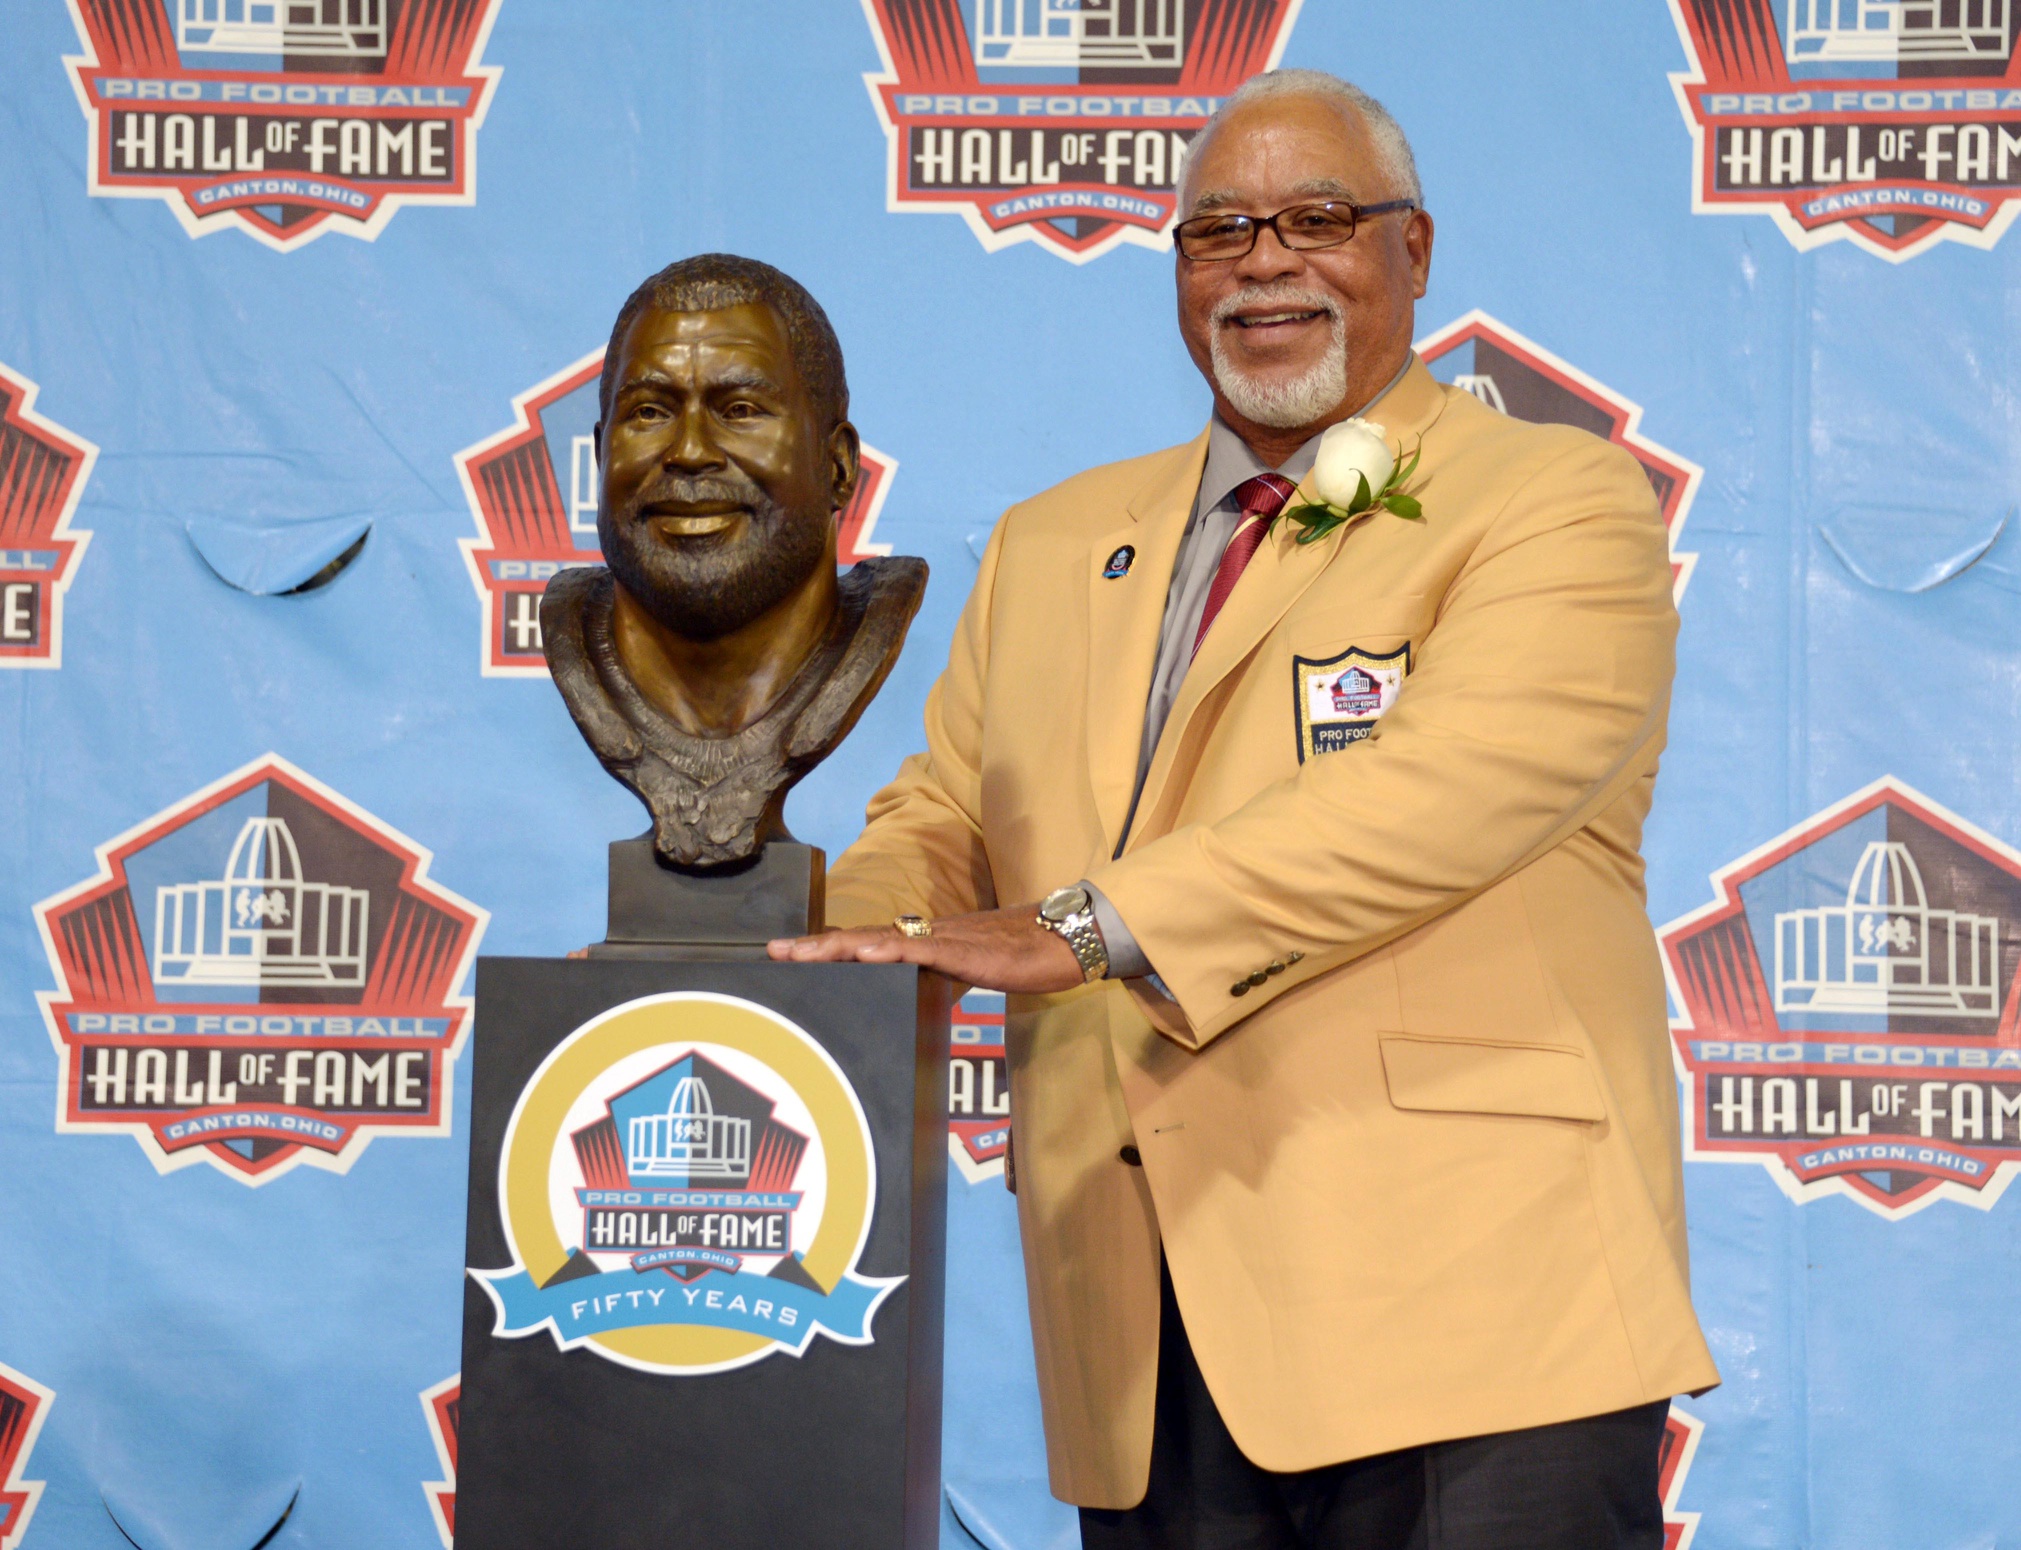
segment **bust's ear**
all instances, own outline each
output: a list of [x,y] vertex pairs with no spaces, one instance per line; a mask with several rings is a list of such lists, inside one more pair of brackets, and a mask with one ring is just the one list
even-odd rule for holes
[[594,450],[599,470],[602,464],[602,422],[600,418],[594,425],[592,434]]
[[838,423],[829,436],[827,446],[831,472],[831,511],[842,511],[854,495],[860,476],[860,438],[854,425],[845,420]]

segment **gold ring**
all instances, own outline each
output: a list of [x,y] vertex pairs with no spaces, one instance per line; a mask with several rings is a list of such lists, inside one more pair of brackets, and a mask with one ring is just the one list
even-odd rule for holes
[[932,923],[924,917],[914,914],[896,916],[892,924],[903,935],[910,938],[923,938],[932,936]]

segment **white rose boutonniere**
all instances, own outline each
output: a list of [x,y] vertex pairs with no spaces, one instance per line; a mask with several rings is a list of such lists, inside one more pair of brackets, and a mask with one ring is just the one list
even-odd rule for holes
[[1394,452],[1375,423],[1352,417],[1330,427],[1323,433],[1314,466],[1301,488],[1302,502],[1289,508],[1287,515],[1302,528],[1295,541],[1304,544],[1317,540],[1356,516],[1383,509],[1410,520],[1422,520],[1421,504],[1403,488],[1418,465],[1422,445],[1403,463],[1400,444]]

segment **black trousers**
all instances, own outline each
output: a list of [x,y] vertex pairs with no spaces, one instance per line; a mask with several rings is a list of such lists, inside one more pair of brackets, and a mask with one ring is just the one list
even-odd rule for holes
[[1150,1480],[1145,1501],[1126,1510],[1081,1509],[1083,1550],[1662,1550],[1664,1538],[1657,1467],[1668,1402],[1551,1425],[1421,1446],[1298,1473],[1271,1473],[1243,1456],[1214,1406],[1190,1347],[1167,1274],[1164,1281],[1160,1356]]

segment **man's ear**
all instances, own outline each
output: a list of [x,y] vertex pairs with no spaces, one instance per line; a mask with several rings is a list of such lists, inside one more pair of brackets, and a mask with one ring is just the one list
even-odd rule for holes
[[1405,240],[1413,277],[1413,296],[1420,299],[1426,294],[1434,237],[1434,221],[1429,212],[1421,210],[1410,213],[1406,227]]
[[831,510],[839,511],[846,507],[855,493],[860,477],[860,438],[854,425],[845,420],[838,423],[828,438],[827,447],[831,471]]

